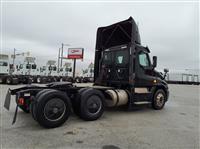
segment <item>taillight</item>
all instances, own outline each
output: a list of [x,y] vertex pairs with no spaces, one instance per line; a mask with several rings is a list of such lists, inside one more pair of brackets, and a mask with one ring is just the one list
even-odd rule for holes
[[24,105],[24,98],[19,98],[18,101],[19,106],[20,105]]

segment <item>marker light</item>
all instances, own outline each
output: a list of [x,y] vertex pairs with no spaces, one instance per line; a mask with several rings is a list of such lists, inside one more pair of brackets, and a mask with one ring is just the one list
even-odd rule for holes
[[24,98],[19,98],[18,101],[19,106],[20,105],[24,105]]

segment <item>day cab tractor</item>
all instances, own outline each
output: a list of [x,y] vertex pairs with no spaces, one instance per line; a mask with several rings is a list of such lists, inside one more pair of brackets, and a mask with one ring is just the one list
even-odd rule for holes
[[14,70],[14,65],[9,63],[9,55],[5,54],[0,54],[0,84],[18,84],[19,82],[19,78],[13,73],[15,69]]
[[[129,109],[133,108],[137,105],[146,103],[152,105],[153,109],[158,110],[162,109],[168,99],[169,92],[167,82],[164,80],[166,75],[163,75],[155,70],[157,62],[157,57],[153,56],[153,63],[151,63],[149,55],[150,51],[149,48],[141,45],[139,31],[134,19],[131,17],[128,19],[109,26],[97,28],[97,34],[94,69],[94,85],[90,87],[80,87],[76,86],[72,83],[66,82],[54,82],[42,87],[43,86],[37,86],[31,85],[15,89],[9,89],[5,100],[4,107],[9,110],[10,105],[11,95],[15,95],[17,105],[15,114],[12,122],[15,123],[18,109],[19,108],[26,112],[30,112],[33,118],[42,126],[48,128],[53,128],[62,125],[68,118],[72,110],[77,115],[82,119],[88,121],[92,121],[101,117],[106,107],[114,107],[123,105]],[[168,72],[165,69],[165,74]]]

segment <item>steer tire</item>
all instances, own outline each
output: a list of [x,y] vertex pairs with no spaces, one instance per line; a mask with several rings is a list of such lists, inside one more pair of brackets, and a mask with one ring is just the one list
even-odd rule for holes
[[161,110],[164,106],[166,101],[166,94],[163,89],[158,89],[155,93],[153,97],[152,104],[153,109],[157,110]]
[[35,112],[35,116],[37,120],[40,125],[46,128],[54,128],[59,126],[63,124],[68,118],[70,114],[71,110],[71,106],[70,101],[67,95],[64,93],[60,91],[54,90],[53,89],[42,93],[41,94],[36,100],[37,100],[37,104]]
[[80,116],[80,112],[81,100],[81,95],[84,91],[88,89],[89,88],[83,88],[79,90],[75,97],[75,99],[74,97],[71,101],[73,109],[74,114],[77,114],[75,115]]
[[101,117],[103,113],[105,108],[104,97],[104,96],[101,91],[94,89],[91,88],[86,90],[81,94],[81,101],[80,114],[80,118],[87,121],[91,121],[96,120]]

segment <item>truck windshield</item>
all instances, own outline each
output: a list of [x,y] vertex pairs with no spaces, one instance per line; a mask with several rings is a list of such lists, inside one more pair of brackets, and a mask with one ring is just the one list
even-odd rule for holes
[[32,69],[36,69],[37,66],[34,64],[32,65]]
[[147,53],[141,52],[139,55],[139,63],[140,65],[145,67],[150,66],[150,61]]
[[8,66],[8,63],[6,62],[0,62],[0,66]]
[[21,63],[19,66],[19,69],[23,69],[23,65]]
[[27,64],[26,67],[26,69],[31,69],[31,64]]
[[55,65],[53,68],[53,71],[56,71],[57,69],[57,67]]
[[49,71],[53,70],[52,69],[52,66],[49,66]]

